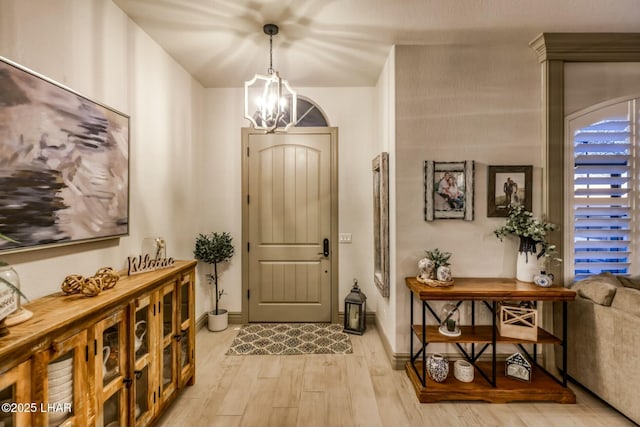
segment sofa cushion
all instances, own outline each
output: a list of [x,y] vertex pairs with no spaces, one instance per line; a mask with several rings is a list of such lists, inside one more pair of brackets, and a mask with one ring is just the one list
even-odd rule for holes
[[612,308],[615,308],[633,315],[640,316],[640,290],[637,289],[621,287],[617,291],[611,305]]
[[602,273],[595,275],[590,276],[582,280],[575,282],[571,285],[571,288],[577,291],[579,289],[584,286],[591,284],[592,282],[605,283],[618,287],[622,285],[619,279],[620,276],[613,275],[612,273],[606,272],[602,272]]
[[594,282],[584,283],[578,287],[578,294],[583,298],[589,299],[597,304],[606,306],[610,306],[616,293],[618,287],[605,282],[592,281]]
[[640,290],[640,277],[634,277],[630,278],[623,276],[617,276],[618,279],[623,286],[629,288],[633,288],[639,290]]
[[579,296],[590,300],[598,304],[606,306],[610,306],[618,288],[622,286],[617,276],[607,272],[604,272],[597,275],[590,276],[580,281],[574,282],[570,288],[577,292]]

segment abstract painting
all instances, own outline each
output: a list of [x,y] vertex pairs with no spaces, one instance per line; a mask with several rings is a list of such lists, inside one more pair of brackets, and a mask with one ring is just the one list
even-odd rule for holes
[[0,239],[0,253],[128,235],[129,189],[129,117],[113,109],[89,99],[61,85],[5,59],[0,57],[0,234],[12,240]]

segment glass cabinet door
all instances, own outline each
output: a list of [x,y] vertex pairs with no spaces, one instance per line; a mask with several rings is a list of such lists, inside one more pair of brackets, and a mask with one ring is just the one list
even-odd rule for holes
[[122,310],[95,324],[94,345],[95,353],[93,369],[96,388],[97,406],[96,415],[98,420],[97,425],[108,427],[127,426],[127,412],[123,409],[127,407],[128,389],[132,380],[128,376],[128,359],[126,349],[127,330],[125,320],[125,312]]
[[3,406],[3,410],[0,411],[0,426],[5,427],[14,427],[29,426],[33,424],[31,417],[31,411],[19,411],[10,409],[9,411],[4,411],[4,405],[21,404],[25,405],[33,402],[30,395],[31,375],[31,362],[27,361],[10,369],[0,376],[0,402]]
[[[45,358],[47,364],[46,368],[47,376],[43,379],[44,385],[43,390],[34,390],[38,393],[44,395],[42,401],[47,407],[47,411],[41,411],[36,416],[40,419],[35,421],[36,425],[58,426],[63,423],[67,426],[82,426],[87,425],[88,417],[88,407],[95,406],[93,402],[86,398],[92,394],[88,393],[87,374],[88,357],[87,336],[87,331],[85,330],[69,338],[53,342],[50,350]],[[40,400],[36,397],[35,402]]]
[[179,345],[179,383],[180,387],[193,384],[193,376],[195,372],[195,332],[191,326],[192,320],[194,317],[194,286],[195,280],[194,273],[189,274],[184,274],[180,279],[178,295],[180,304],[179,311],[180,318],[178,322],[180,330],[178,339]]
[[157,305],[152,293],[136,299],[135,303],[130,334],[134,362],[133,393],[133,418],[135,426],[144,426],[148,424],[155,412],[154,407],[155,403],[159,397],[156,393],[153,377],[150,373],[155,363],[155,358],[149,341],[157,334],[154,324],[155,314],[157,310]]
[[175,318],[176,310],[176,291],[175,280],[160,288],[160,299],[159,303],[161,308],[160,314],[160,318],[162,322],[162,346],[160,356],[160,362],[161,369],[160,380],[160,390],[161,398],[163,402],[167,401],[177,390],[177,366],[175,357],[177,353],[176,322]]

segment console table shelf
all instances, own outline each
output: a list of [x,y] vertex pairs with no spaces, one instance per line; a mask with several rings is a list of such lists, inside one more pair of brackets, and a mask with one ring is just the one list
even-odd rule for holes
[[[426,342],[435,343],[467,343],[488,344],[492,343],[492,325],[461,326],[461,335],[455,337],[445,336],[439,332],[439,327],[435,325],[426,325]],[[538,339],[535,341],[530,341],[506,337],[498,335],[496,338],[496,343],[517,344],[525,343],[532,344],[561,344],[562,340],[541,328],[538,328]],[[423,325],[413,325],[413,330],[416,337],[421,341]]]
[[[532,383],[527,383],[504,376],[504,371],[498,372],[496,388],[493,387],[479,375],[477,369],[473,382],[465,383],[458,381],[451,374],[443,383],[437,383],[427,376],[427,384],[423,387],[418,376],[407,361],[407,373],[416,391],[419,401],[423,403],[431,403],[456,400],[463,401],[483,401],[493,403],[506,403],[518,401],[552,401],[562,403],[576,403],[575,396],[570,389],[560,385],[551,377],[547,373],[536,367],[532,368]],[[491,362],[480,362],[476,364],[486,370],[491,370]],[[421,362],[416,362],[418,370],[422,369]],[[449,372],[453,372],[453,364],[451,363]]]
[[[564,339],[567,329],[567,303],[575,299],[575,292],[560,286],[545,288],[513,279],[501,278],[456,278],[453,287],[430,287],[419,282],[413,277],[408,277],[405,282],[411,293],[411,357],[406,366],[406,371],[413,384],[420,402],[426,403],[450,400],[480,400],[496,403],[519,401],[551,401],[561,403],[575,403],[575,394],[567,387],[566,368],[566,343]],[[562,332],[559,336],[539,327],[536,340],[529,340],[504,337],[499,334],[496,324],[497,303],[507,301],[539,301],[560,302],[562,306]],[[433,382],[426,373],[426,356],[427,346],[432,343],[446,343],[456,345],[463,358],[473,365],[476,374],[472,383],[459,382],[453,375],[453,364],[451,364],[449,377],[442,383]],[[471,325],[461,326],[461,336],[451,337],[439,333],[440,318],[430,305],[430,301],[450,301],[469,302],[471,306]],[[503,364],[498,369],[496,350],[497,344],[512,344],[519,347],[532,361],[532,382],[524,382],[505,376]],[[562,349],[562,377],[558,379],[537,363],[537,348],[538,344],[559,344]],[[492,312],[491,325],[475,325],[475,301],[483,302]],[[414,298],[420,299],[422,307],[420,324],[414,323]],[[479,357],[490,347],[491,361],[479,361]],[[436,319],[437,325],[426,325],[427,310]],[[530,356],[523,344],[533,345],[533,351]],[[416,336],[420,349],[413,352]],[[462,344],[470,344],[471,350],[465,349]],[[476,345],[481,348],[477,352]]]

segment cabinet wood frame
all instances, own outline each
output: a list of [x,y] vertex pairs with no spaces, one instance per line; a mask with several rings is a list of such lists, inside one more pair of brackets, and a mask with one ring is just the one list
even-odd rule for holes
[[[72,415],[64,421],[63,426],[103,426],[103,404],[111,396],[120,391],[120,426],[135,425],[135,394],[129,385],[134,383],[135,371],[143,361],[151,368],[148,374],[154,390],[161,384],[161,356],[157,353],[165,342],[171,346],[173,380],[165,388],[164,400],[159,395],[149,414],[138,419],[138,425],[150,425],[159,417],[184,386],[193,384],[195,373],[195,353],[190,355],[189,364],[183,369],[179,368],[180,331],[186,331],[187,348],[195,349],[195,261],[177,261],[173,267],[132,276],[122,275],[116,287],[91,298],[78,295],[65,295],[60,292],[37,299],[24,306],[35,314],[32,319],[10,328],[10,335],[0,338],[0,386],[13,383],[15,398],[27,403],[46,404],[48,385],[47,364],[69,351],[74,351],[74,394]],[[171,294],[171,333],[166,340],[162,335],[160,321],[148,324],[149,344],[157,350],[142,361],[135,359],[134,347],[135,306],[147,302],[159,312],[162,308],[162,296]],[[121,351],[119,376],[104,385],[102,371],[103,331],[115,324],[120,324],[119,342]],[[19,414],[14,418],[16,426],[48,426],[47,412],[36,412],[31,414]],[[177,303],[183,286],[187,287],[189,319],[181,319]]]
[[[0,375],[0,390],[11,388],[13,391],[13,403],[27,405],[33,402],[31,395],[31,359],[17,365]],[[11,414],[14,425],[29,425],[33,424],[31,417],[31,412],[25,411],[18,411]]]
[[[127,385],[130,365],[128,355],[123,352],[118,358],[118,374],[110,379],[108,383],[104,384],[103,360],[104,338],[104,331],[118,324],[119,329],[118,338],[119,351],[128,349],[128,318],[126,309],[120,309],[95,324],[92,330],[92,340],[88,343],[90,353],[93,341],[93,357],[89,357],[88,372],[94,374],[89,376],[89,385],[88,394],[95,403],[89,407],[89,424],[101,427],[107,424],[104,419],[104,405],[115,393],[120,393],[119,400],[119,408],[128,408],[129,403],[128,398],[129,389]],[[128,416],[126,411],[119,411],[118,418],[119,425],[128,425]]]

